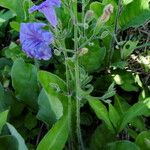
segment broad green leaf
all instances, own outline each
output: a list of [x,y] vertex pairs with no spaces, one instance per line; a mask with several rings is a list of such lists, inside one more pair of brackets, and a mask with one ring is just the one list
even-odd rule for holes
[[147,99],[141,102],[139,102],[130,107],[124,114],[122,118],[121,123],[119,129],[119,131],[123,130],[127,124],[131,121],[136,117],[142,115],[143,115],[148,112],[150,112],[150,98]]
[[93,134],[91,138],[90,145],[90,150],[103,150],[106,144],[107,144],[116,140],[116,138],[115,134],[113,134],[109,131],[108,131],[107,127],[103,124],[101,124],[101,125],[97,127]]
[[121,140],[123,141],[118,141],[108,144],[104,150],[140,150],[140,149],[137,145],[132,142],[125,140]]
[[39,71],[38,74],[38,78],[41,84],[47,92],[49,91],[52,93],[50,94],[57,95],[60,91],[60,93],[62,92],[66,92],[67,90],[67,88],[65,82],[60,78],[56,75],[46,71]]
[[[37,116],[38,119],[43,121],[44,122],[49,125],[52,125],[57,119],[55,118],[60,118],[62,115],[62,108],[59,109],[59,107],[55,107],[57,106],[57,101],[53,101],[56,99],[57,100],[56,98],[52,99],[52,97],[48,96],[47,95],[45,91],[44,92],[44,88],[40,93],[38,100],[39,110]],[[58,102],[59,104],[59,101]],[[56,102],[56,105],[55,104]]]
[[138,43],[136,40],[136,42],[134,41],[128,41],[124,46],[122,50],[121,51],[121,58],[123,59],[127,59],[128,57],[129,56],[130,56],[135,49]]
[[135,142],[141,149],[142,150],[149,150],[150,148],[150,131],[144,131],[140,133],[137,137]]
[[81,57],[80,56],[80,61],[83,66],[84,66],[87,71],[92,72],[98,69],[99,69],[103,62],[106,55],[106,49],[104,47],[100,47],[98,43],[96,42],[92,43],[95,45],[91,46],[87,46],[89,50],[88,49],[88,53],[87,53]]
[[150,19],[150,15],[149,2],[148,0],[132,0],[134,1],[125,6],[124,7],[122,14],[121,14],[119,22],[120,22],[120,25],[122,29],[126,29],[130,27],[137,27],[143,24]]
[[88,101],[91,107],[94,111],[95,112],[97,117],[105,122],[108,127],[111,131],[114,131],[114,129],[111,122],[109,118],[109,115],[107,109],[103,103],[99,100],[93,98],[89,98]]
[[17,139],[18,143],[18,150],[28,150],[27,145],[26,147],[24,139],[22,137],[17,131],[11,124],[7,123],[7,126],[11,134],[12,135]]
[[10,135],[5,135],[7,136],[1,136],[0,139],[0,149],[3,150],[9,150],[11,147],[11,150],[18,150],[18,143],[15,137]]
[[65,115],[57,122],[56,123],[48,132],[44,137],[39,144],[37,148],[37,150],[62,150],[64,147],[68,137],[69,132],[68,121],[69,120],[68,115]]
[[[63,114],[63,106],[60,100],[59,96],[60,94],[65,92],[67,91],[65,82],[57,76],[51,73],[44,71],[39,71],[38,74],[38,80],[39,80],[41,84],[44,89],[44,93],[43,92],[42,95],[38,98],[43,99],[42,96],[47,97],[47,99],[45,99],[45,105],[46,103],[45,108],[46,107],[47,107],[45,111],[52,111],[48,113],[51,113],[55,115],[51,118],[50,116],[49,119],[55,120],[54,118],[56,118],[56,120],[61,119],[60,118]],[[42,109],[45,106],[42,106],[41,108]],[[40,101],[42,100],[39,100],[39,103],[41,103]],[[47,110],[50,108],[51,108],[51,110]],[[47,94],[44,96],[43,94]],[[46,106],[47,105],[49,105],[50,106]],[[51,120],[47,121],[49,122]],[[42,111],[44,110],[39,110]]]
[[119,124],[120,119],[120,115],[119,114],[115,108],[112,104],[109,104],[109,117],[114,127],[117,128]]
[[25,2],[26,3],[29,3],[31,6],[32,2],[33,1],[27,0],[13,0],[13,3],[12,0],[0,0],[0,6],[4,7],[5,8],[9,9],[15,13],[19,21],[22,21],[26,19],[26,14],[27,16],[26,12],[27,13],[24,7]]
[[26,104],[30,107],[36,109],[37,109],[37,102],[39,87],[38,89],[37,74],[37,69],[34,65],[30,64],[24,62],[24,60],[20,58],[21,59],[17,59],[14,63],[11,71],[12,83],[14,90],[15,88],[16,95],[19,101],[20,101]]
[[0,134],[1,132],[1,131],[7,120],[8,113],[9,111],[7,109],[6,111],[0,112]]

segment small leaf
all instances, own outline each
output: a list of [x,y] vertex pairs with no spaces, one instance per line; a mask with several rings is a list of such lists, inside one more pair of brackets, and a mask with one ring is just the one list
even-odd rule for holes
[[119,124],[120,118],[119,114],[115,108],[112,104],[109,104],[109,117],[111,121],[115,128],[117,128]]
[[9,111],[7,109],[6,111],[0,112],[0,134],[1,132],[1,131],[7,120],[8,113]]
[[18,150],[28,150],[27,145],[26,147],[25,142],[21,135],[17,132],[17,131],[11,124],[7,123],[8,128],[11,134],[12,135],[17,139],[18,143]]
[[111,131],[114,131],[114,129],[109,118],[108,112],[104,104],[99,100],[93,98],[89,98],[88,101],[91,107],[94,111],[95,112],[97,117],[105,122],[108,127]]
[[132,54],[132,53],[135,49],[138,43],[136,40],[136,42],[130,41],[128,41],[124,46],[122,50],[121,51],[121,58],[124,59],[125,59]]

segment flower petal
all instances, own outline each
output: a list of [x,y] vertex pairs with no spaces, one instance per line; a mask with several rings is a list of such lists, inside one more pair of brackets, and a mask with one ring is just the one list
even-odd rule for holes
[[43,13],[44,14],[46,18],[50,23],[53,27],[56,27],[57,23],[57,18],[56,13],[53,7],[45,7],[39,10],[39,11]]
[[47,60],[51,58],[52,54],[51,53],[51,49],[49,48],[49,44],[53,41],[53,37],[51,32],[47,32],[41,28],[45,26],[45,24],[41,23],[23,23],[21,24],[20,33],[20,43],[21,41],[23,51],[30,57],[34,58],[39,59]]

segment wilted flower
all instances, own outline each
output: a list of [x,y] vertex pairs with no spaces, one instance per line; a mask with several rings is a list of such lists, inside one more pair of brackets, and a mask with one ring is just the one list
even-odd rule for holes
[[20,34],[20,43],[21,41],[23,51],[30,57],[33,58],[47,60],[51,58],[52,54],[51,55],[51,50],[49,46],[50,43],[52,43],[53,39],[52,33],[44,30],[41,28],[45,26],[45,24],[43,23],[21,23]]
[[38,6],[36,5],[32,6],[29,10],[30,14],[31,13],[37,10],[43,13],[47,19],[53,27],[56,27],[57,23],[57,18],[55,10],[54,6],[55,7],[60,7],[61,3],[61,1],[59,0],[47,0],[45,1],[39,5]]

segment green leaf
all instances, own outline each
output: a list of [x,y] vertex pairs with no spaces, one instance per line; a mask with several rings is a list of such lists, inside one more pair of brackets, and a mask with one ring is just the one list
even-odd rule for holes
[[128,41],[124,46],[122,50],[121,51],[121,58],[123,59],[127,59],[128,55],[129,57],[135,49],[138,43],[138,41],[133,42],[135,41]]
[[105,122],[108,127],[111,131],[114,131],[114,129],[111,122],[109,118],[109,115],[107,109],[103,103],[99,100],[93,98],[89,98],[88,101],[91,107],[94,111],[97,117]]
[[103,125],[105,124],[101,124],[101,125],[97,127],[93,134],[91,138],[90,145],[90,150],[103,150],[106,144],[110,142],[112,142],[116,140],[116,138],[115,134],[113,134],[109,131],[108,130],[106,126]]
[[10,24],[11,28],[18,32],[19,32],[20,28],[20,24],[18,22],[14,21],[10,22]]
[[137,137],[135,143],[143,150],[149,150],[150,148],[150,131],[144,131],[140,133]]
[[1,132],[1,131],[7,120],[8,113],[9,111],[7,109],[6,111],[0,112],[0,134]]
[[57,95],[59,93],[68,91],[67,90],[66,83],[60,78],[56,75],[46,71],[39,71],[38,74],[38,78],[41,84],[44,88],[46,91],[50,91],[52,95]]
[[69,129],[68,124],[69,126],[68,122],[69,118],[68,115],[65,115],[57,122],[56,123],[44,137],[39,144],[37,148],[37,150],[62,150],[64,147],[68,137]]
[[108,25],[113,23],[115,19],[115,9],[117,6],[115,0],[103,0],[101,4],[101,2],[97,2],[96,0],[96,2],[92,2],[90,5],[90,8],[93,12],[94,10],[95,17],[97,20],[100,16],[101,18],[101,16],[103,13],[103,9],[104,9],[106,5],[111,4],[114,6],[114,11],[111,15],[109,21],[105,24],[109,24]]
[[135,0],[122,0],[123,5],[126,5],[132,2],[133,1]]
[[26,116],[24,122],[24,126],[28,129],[30,130],[36,127],[37,123],[37,119],[36,118],[30,111]]
[[10,11],[6,11],[6,12],[2,10],[1,12],[0,10],[0,26],[5,22],[14,17],[15,16],[14,13],[13,13]]
[[0,139],[0,149],[3,150],[9,150],[11,147],[11,150],[18,150],[18,143],[15,137],[10,135],[5,135],[7,136],[1,136]]
[[12,42],[11,43],[8,48],[4,49],[4,53],[6,58],[11,58],[9,59],[15,60],[20,57],[24,58],[23,57],[23,56],[26,57],[25,55],[21,50],[21,49],[16,43]]
[[112,104],[109,104],[109,117],[111,121],[115,128],[117,128],[119,124],[120,119],[120,115],[119,114],[115,108]]
[[13,0],[13,3],[12,0],[1,0],[0,2],[0,6],[4,7],[5,8],[9,9],[15,13],[19,21],[22,21],[26,19],[27,18],[25,18],[27,14],[25,13],[27,13],[24,7],[25,2],[31,3],[30,4],[31,6],[32,2],[29,0]]
[[123,130],[127,124],[128,123],[133,119],[138,116],[143,115],[148,112],[150,112],[150,98],[147,99],[141,102],[139,102],[130,107],[124,114],[122,118],[121,123],[119,129],[119,131]]
[[148,0],[132,0],[134,1],[128,4],[129,5],[124,6],[124,9],[120,17],[120,20],[119,20],[121,28],[124,29],[126,29],[130,27],[137,27],[143,24],[149,20],[150,19],[150,15],[149,2]]
[[121,116],[123,114],[130,108],[130,106],[125,99],[116,94],[114,100],[114,105],[117,110]]
[[111,143],[106,146],[105,150],[140,150],[140,148],[135,144],[131,142],[126,140],[121,140],[123,141],[118,141]]
[[90,9],[94,11],[95,17],[96,18],[98,19],[102,14],[103,13],[104,5],[102,3],[95,1],[97,2],[92,2],[90,5]]
[[[43,109],[42,108],[46,109],[44,107],[45,106],[42,106],[40,111],[50,111],[52,111],[48,113],[50,114],[50,113],[54,114],[53,120],[56,116],[56,120],[60,119],[60,118],[63,114],[63,106],[60,100],[59,96],[61,93],[65,93],[67,91],[65,82],[57,76],[51,73],[44,71],[39,71],[38,74],[38,80],[39,80],[41,84],[44,89],[44,91],[46,95],[44,97],[46,98],[47,96],[47,99],[45,99],[45,105],[46,103],[45,107],[47,107],[46,110],[41,110]],[[39,101],[39,104],[41,104],[41,100],[40,99],[43,99],[43,94],[44,94],[43,92],[41,96],[40,94]],[[49,121],[46,119],[49,123],[50,119]],[[52,108],[49,110],[47,109]],[[41,112],[43,113],[45,112]],[[47,105],[49,106],[46,106]]]
[[11,134],[12,135],[17,139],[18,143],[18,150],[28,150],[27,145],[26,147],[24,139],[22,137],[17,131],[11,124],[7,123],[7,126]]
[[30,107],[34,109],[37,109],[37,102],[39,87],[38,89],[37,76],[37,68],[35,66],[24,62],[24,60],[20,58],[21,59],[17,59],[14,63],[11,71],[12,83],[13,86],[15,90],[16,94],[17,97],[19,101],[21,101],[26,104]]
[[89,50],[88,53],[87,53],[81,57],[80,56],[80,61],[83,66],[84,66],[87,71],[92,72],[98,69],[99,69],[103,62],[106,55],[106,49],[104,47],[100,47],[98,43],[96,42],[92,43],[95,45],[91,46],[87,46]]
[[45,93],[44,88],[40,93],[38,100],[39,110],[37,116],[38,119],[44,122],[48,125],[52,125],[57,119],[55,118],[60,118],[62,115],[62,107],[60,110],[58,106],[58,109],[56,108],[54,103],[58,104],[57,103],[57,100],[56,102],[54,101],[53,103],[54,98],[53,100],[50,96],[47,96],[46,91]]

